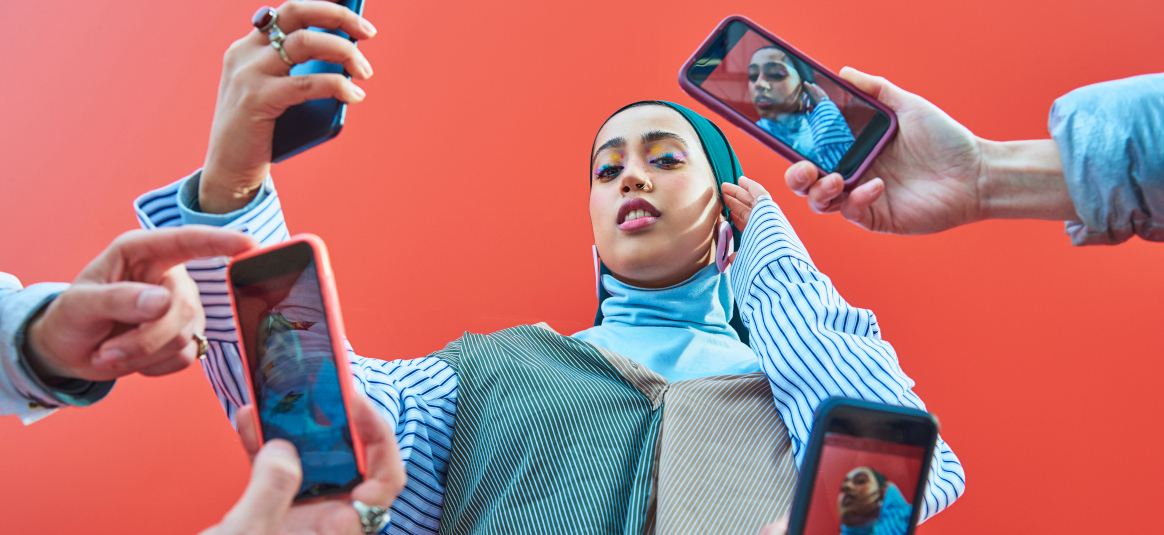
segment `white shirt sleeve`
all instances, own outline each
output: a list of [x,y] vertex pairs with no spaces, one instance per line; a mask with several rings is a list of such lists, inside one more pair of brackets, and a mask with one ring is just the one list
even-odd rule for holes
[[[819,272],[779,207],[770,199],[763,199],[754,207],[744,233],[742,246],[731,268],[733,290],[744,324],[750,331],[750,344],[760,359],[761,369],[768,377],[779,413],[788,429],[798,463],[804,459],[815,410],[825,398],[837,396],[871,401],[925,410],[925,405],[912,390],[914,383],[902,370],[893,347],[883,340],[873,312],[851,306],[839,294],[827,276]],[[965,476],[962,466],[947,443],[939,438],[932,461],[920,519],[927,519],[948,506],[965,491]]]
[[[455,419],[457,377],[452,368],[436,355],[412,360],[385,361],[357,356],[345,339],[355,386],[366,394],[380,413],[394,429],[408,476],[407,485],[392,506],[391,522],[386,533],[436,534],[438,530]],[[210,350],[202,365],[207,378],[233,424],[236,411],[250,400],[225,278],[225,268],[229,259],[220,256],[186,263],[187,270],[198,285],[207,318],[206,336],[210,343]],[[278,196],[270,177],[264,182],[261,194],[245,208],[222,217],[203,217],[195,214],[189,199],[197,189],[200,172],[139,197],[134,204],[139,221],[147,229],[182,225],[184,220],[213,224],[247,233],[266,246],[289,239]],[[443,351],[457,351],[460,343],[454,342]]]

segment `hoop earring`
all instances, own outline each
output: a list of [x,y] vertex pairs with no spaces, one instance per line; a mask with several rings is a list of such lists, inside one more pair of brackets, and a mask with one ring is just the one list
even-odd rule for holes
[[592,252],[596,289],[596,297],[601,300],[601,279],[600,260],[596,245],[592,245]]
[[725,220],[719,223],[717,230],[717,236],[715,262],[719,273],[724,273],[730,265],[729,258],[734,251],[734,242],[731,224]]

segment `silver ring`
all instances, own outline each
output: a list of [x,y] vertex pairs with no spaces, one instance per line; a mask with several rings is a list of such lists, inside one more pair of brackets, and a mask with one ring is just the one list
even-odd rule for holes
[[192,338],[198,345],[198,352],[197,359],[202,360],[206,359],[206,357],[209,351],[209,346],[208,339],[204,335],[197,333],[193,333]]
[[277,11],[272,9],[270,12],[271,18],[269,22],[258,30],[267,33],[271,45],[280,55],[283,61],[289,66],[295,66],[295,62],[290,59],[284,49],[283,43],[287,35],[277,24]]
[[388,508],[367,505],[357,500],[352,499],[351,502],[359,515],[364,534],[378,534],[389,524],[390,517]]

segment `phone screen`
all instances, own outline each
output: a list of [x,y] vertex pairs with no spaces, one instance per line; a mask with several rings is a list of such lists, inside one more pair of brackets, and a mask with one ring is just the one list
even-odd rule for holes
[[850,91],[781,46],[760,34],[741,21],[733,21],[711,40],[711,44],[686,73],[688,80],[757,126],[765,133],[828,172],[838,172],[847,178],[858,168],[889,128],[891,121],[885,113],[870,105],[866,97]]
[[303,482],[297,499],[348,492],[361,481],[341,389],[317,268],[311,246],[305,242],[295,244],[231,264],[231,278],[242,338],[253,383],[253,401],[265,440],[286,439],[296,446],[303,466]]

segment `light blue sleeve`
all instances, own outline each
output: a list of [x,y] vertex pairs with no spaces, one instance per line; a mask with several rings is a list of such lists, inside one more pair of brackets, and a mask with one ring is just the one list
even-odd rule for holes
[[810,130],[814,146],[821,165],[828,171],[832,171],[854,142],[854,137],[848,125],[836,104],[826,98],[819,103],[809,115]]
[[[750,332],[750,345],[758,355],[762,370],[768,377],[778,411],[788,429],[798,463],[803,462],[815,411],[824,399],[835,396],[878,402],[925,410],[925,404],[912,390],[914,383],[902,370],[893,347],[882,339],[874,313],[848,305],[826,275],[819,272],[779,207],[769,198],[756,203],[745,228],[740,251],[731,268],[732,287],[743,322]],[[932,461],[920,519],[929,518],[955,501],[965,491],[965,471],[947,443],[939,438]]]
[[1049,129],[1059,148],[1067,183],[1079,220],[1065,223],[1073,245],[1118,244],[1135,235],[1149,241],[1164,241],[1164,73],[1133,77],[1078,88],[1055,101],[1050,114]]
[[[345,339],[355,385],[369,396],[380,413],[394,428],[408,476],[407,485],[391,508],[392,521],[384,533],[436,534],[439,523],[456,407],[457,377],[452,368],[436,356],[413,360],[385,361],[357,356]],[[196,207],[199,172],[140,197],[133,203],[139,220],[145,229],[194,224],[211,224],[244,232],[254,237],[265,247],[289,239],[277,193],[269,176],[254,200],[241,210],[220,216],[200,214]],[[205,374],[233,424],[237,409],[250,401],[225,279],[226,258],[218,257],[187,262],[187,270],[198,285],[207,319],[206,336],[210,343],[210,351],[202,363]],[[443,351],[457,351],[460,345],[455,342]]]
[[88,406],[104,398],[112,390],[115,380],[97,382],[75,379],[52,385],[46,384],[31,368],[24,353],[25,343],[25,333],[28,322],[62,292],[68,288],[68,284],[58,283],[41,283],[24,289],[16,277],[0,272],[0,415],[17,415],[25,425],[31,424],[65,406]]

